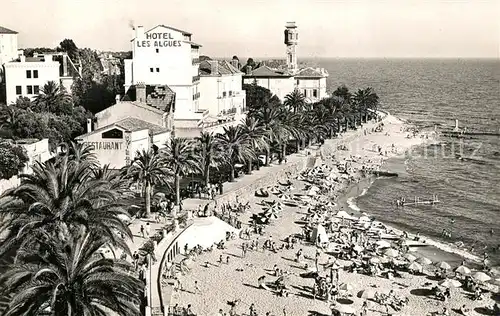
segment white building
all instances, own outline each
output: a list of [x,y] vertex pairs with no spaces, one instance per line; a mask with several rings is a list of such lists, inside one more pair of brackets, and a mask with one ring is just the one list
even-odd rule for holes
[[279,69],[275,69],[264,65],[256,69],[251,69],[251,67],[247,67],[245,75],[243,77],[243,83],[247,84],[251,84],[255,82],[259,85],[268,89],[283,101],[286,95],[297,89],[305,96],[307,102],[316,102],[329,96],[326,91],[326,80],[329,75],[325,69],[308,67],[304,68],[299,68],[297,61],[298,31],[295,22],[288,22],[285,27],[286,63],[286,67]]
[[242,110],[245,106],[245,95],[241,88],[241,74],[229,64],[221,62],[214,65],[214,75],[211,74],[212,66],[208,65],[200,71],[199,49],[201,45],[192,42],[192,34],[169,26],[159,25],[147,31],[141,26],[135,28],[135,37],[132,41],[132,59],[125,60],[125,82],[126,100],[135,100],[141,102],[145,102],[151,92],[158,86],[169,91],[173,99],[175,136],[182,137],[198,137],[201,131],[220,132],[224,126],[240,123]]
[[1,66],[5,63],[13,60],[18,57],[18,32],[8,29],[4,27],[0,26],[0,74],[2,71]]
[[147,31],[141,26],[136,27],[136,36],[132,41],[132,59],[125,60],[125,91],[138,84],[143,84],[147,86],[166,85],[175,92],[175,119],[181,119],[197,117],[201,120],[202,114],[198,112],[200,92],[199,88],[200,78],[198,73],[200,45],[191,41],[191,33],[167,26],[159,25]]
[[[20,174],[32,174],[32,166],[37,162],[43,163],[52,158],[54,154],[50,152],[48,139],[21,139],[15,141],[16,144],[22,146],[26,151],[26,153],[29,159],[25,167]],[[16,187],[20,184],[20,180],[18,176],[15,176],[10,179],[6,180],[0,180],[0,194],[4,192],[5,190]]]
[[[93,146],[97,157],[101,164],[109,164],[111,168],[118,169],[130,164],[138,150],[147,150],[154,145],[160,148],[164,147],[166,142],[172,137],[173,123],[173,102],[171,92],[157,87],[154,92],[148,95],[146,102],[130,101],[121,101],[118,95],[116,104],[96,114],[94,120],[94,124],[89,120],[87,128],[88,133],[77,137],[76,140]],[[138,88],[138,94],[145,94],[145,85]]]
[[206,60],[201,62],[199,71],[200,77],[200,91],[202,91],[199,101],[201,109],[208,110],[209,117],[213,118],[224,119],[230,116],[234,116],[240,119],[245,110],[246,93],[242,88],[242,77],[243,73],[226,61],[214,60]]
[[6,99],[7,104],[13,103],[20,97],[27,97],[33,99],[40,91],[47,82],[53,81],[61,85],[69,92],[73,83],[74,77],[76,75],[80,76],[80,70],[78,70],[66,53],[48,53],[37,55],[33,57],[26,57],[23,55],[16,60],[9,62],[4,65],[5,71]]

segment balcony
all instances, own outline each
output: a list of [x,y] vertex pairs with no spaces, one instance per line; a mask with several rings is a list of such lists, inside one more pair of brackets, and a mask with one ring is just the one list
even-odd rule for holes
[[200,92],[196,92],[198,93],[193,94],[193,100],[196,100],[200,98]]
[[200,59],[198,58],[193,58],[192,61],[192,65],[199,64],[200,63]]
[[237,108],[233,107],[235,108],[229,108],[231,109],[221,111],[219,114],[220,115],[231,115],[236,113],[237,112]]
[[200,81],[200,76],[199,75],[197,76],[193,76],[192,79],[192,83],[195,83]]

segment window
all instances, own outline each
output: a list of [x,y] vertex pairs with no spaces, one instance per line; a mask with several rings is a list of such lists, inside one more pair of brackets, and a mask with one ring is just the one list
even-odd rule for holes
[[156,68],[156,72],[160,72],[160,68]]
[[317,98],[318,96],[318,91],[319,90],[315,89],[313,91],[313,97]]
[[224,90],[223,95],[223,97],[226,97],[226,92]]
[[21,95],[22,93],[22,87],[20,86],[16,86],[16,95]]
[[155,50],[157,54],[158,52],[159,54],[159,49],[158,48]]
[[229,95],[231,98],[232,94],[232,91],[229,91]]
[[123,139],[123,131],[122,131],[118,129],[113,129],[102,133],[101,136],[104,139]]
[[293,59],[292,61],[293,57],[290,53],[289,58],[289,62],[292,63],[293,61]]
[[26,78],[31,78],[32,77],[31,74],[31,70],[26,70]]
[[306,96],[306,89],[302,89],[302,94],[305,98]]
[[154,69],[152,68],[150,68],[150,72],[154,72]]
[[27,88],[27,94],[33,94],[33,86],[28,85]]
[[39,87],[40,86],[37,85],[33,86],[34,94],[39,94]]
[[33,78],[38,78],[38,70],[33,70]]

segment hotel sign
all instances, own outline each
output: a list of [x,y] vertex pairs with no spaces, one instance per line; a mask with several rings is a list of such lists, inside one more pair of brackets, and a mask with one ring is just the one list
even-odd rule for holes
[[171,33],[159,33],[146,33],[146,40],[136,40],[137,47],[142,48],[154,47],[154,48],[177,47],[181,47],[181,40],[175,40]]
[[121,150],[122,148],[122,142],[121,142],[101,141],[99,142],[87,142],[83,143],[94,148],[94,150]]

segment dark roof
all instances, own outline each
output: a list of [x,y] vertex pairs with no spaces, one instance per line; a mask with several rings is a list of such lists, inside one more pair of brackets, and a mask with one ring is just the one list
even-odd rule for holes
[[321,78],[329,76],[325,69],[321,68],[317,68],[308,67],[301,69],[296,73],[295,77],[314,78]]
[[176,31],[182,33],[184,35],[192,35],[192,33],[179,29],[169,26],[161,24],[158,25],[146,31],[145,33],[149,32],[156,28],[160,26]]
[[0,34],[18,34],[18,32],[14,31],[4,27],[0,26]]
[[246,77],[292,77],[293,75],[288,73],[276,70],[273,69],[265,65],[251,71],[253,73],[244,75]]
[[131,117],[129,117],[115,123],[115,126],[120,127],[124,129],[129,132],[133,132],[142,130],[147,129],[149,129],[152,134],[155,135],[163,133],[168,131],[168,129],[164,127],[144,121],[140,119]]
[[144,121],[140,119],[131,117],[128,117],[114,123],[97,129],[89,133],[76,137],[76,139],[82,139],[82,138],[105,130],[113,127],[117,127],[122,129],[128,132],[134,132],[143,130],[148,129],[153,136],[159,134],[170,131],[167,128],[154,124]]
[[189,44],[194,47],[202,47],[202,45],[191,41],[182,41],[185,43]]
[[[200,63],[199,70],[199,75],[202,76],[218,76],[225,75],[240,74],[242,73],[228,62],[227,61],[213,60],[205,60]],[[212,73],[212,66],[217,67],[217,73]]]

